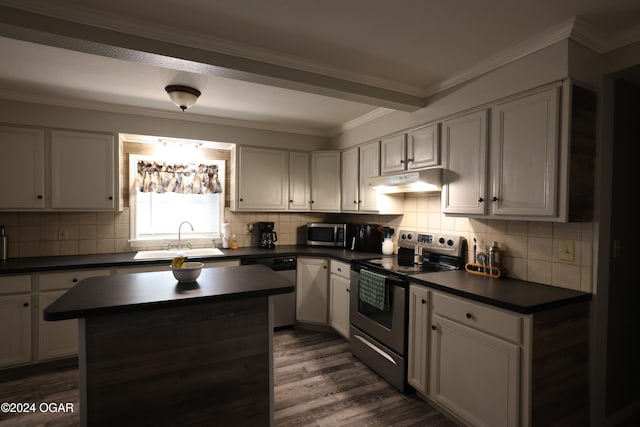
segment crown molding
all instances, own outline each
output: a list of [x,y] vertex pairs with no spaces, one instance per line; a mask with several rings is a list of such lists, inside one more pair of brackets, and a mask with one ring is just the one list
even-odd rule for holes
[[363,125],[369,122],[384,116],[397,110],[380,107],[368,113],[347,122],[335,128],[329,132],[327,136],[334,136]]

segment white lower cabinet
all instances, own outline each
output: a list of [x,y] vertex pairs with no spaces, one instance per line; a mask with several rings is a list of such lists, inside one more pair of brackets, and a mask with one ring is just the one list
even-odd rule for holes
[[27,275],[0,277],[0,335],[2,342],[0,346],[0,367],[5,367],[29,363],[31,359],[31,343],[32,339],[31,326],[32,311],[31,296],[31,277]]
[[340,334],[349,340],[349,312],[350,290],[350,264],[334,260],[331,260],[330,291],[330,309],[329,318],[331,326]]
[[410,285],[409,303],[408,356],[408,383],[414,387],[417,391],[423,394],[427,394],[428,380],[428,367],[429,335],[430,316],[429,303],[429,293],[428,289],[422,286],[414,285]]
[[38,275],[39,288],[38,299],[38,361],[42,361],[59,358],[73,356],[78,353],[78,321],[74,319],[57,321],[45,321],[43,317],[43,310],[61,296],[69,289],[85,278],[110,275],[110,270],[104,269],[102,270],[78,270],[55,273],[45,273]]
[[326,325],[328,316],[328,280],[329,272],[328,268],[329,260],[322,258],[305,258],[299,257],[297,261],[296,282],[296,321],[306,323]]

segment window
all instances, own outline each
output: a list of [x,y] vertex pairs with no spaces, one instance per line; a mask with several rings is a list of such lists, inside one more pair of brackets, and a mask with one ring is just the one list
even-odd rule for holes
[[195,241],[203,239],[209,241],[219,237],[224,209],[224,189],[225,161],[221,160],[188,159],[178,162],[174,159],[134,154],[129,154],[130,184],[131,236],[132,246],[150,245],[159,241],[177,239],[179,225],[186,220],[193,226],[193,231],[186,223],[181,229],[183,240]]

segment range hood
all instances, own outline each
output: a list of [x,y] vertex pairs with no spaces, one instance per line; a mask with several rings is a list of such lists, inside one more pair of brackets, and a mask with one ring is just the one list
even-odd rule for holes
[[442,183],[442,171],[444,170],[440,167],[435,167],[416,171],[409,171],[395,174],[383,175],[369,178],[367,183],[369,187],[375,188],[377,192],[386,193],[400,193],[423,192],[440,192]]

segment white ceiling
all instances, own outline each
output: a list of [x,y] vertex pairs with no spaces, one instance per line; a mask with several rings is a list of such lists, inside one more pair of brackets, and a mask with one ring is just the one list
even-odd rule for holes
[[[0,98],[81,106],[85,108],[172,112],[191,115],[189,120],[206,120],[327,136],[393,108],[408,111],[418,109],[429,96],[569,36],[601,53],[640,39],[640,2],[636,0],[395,0],[233,0],[55,0],[0,0]],[[188,84],[203,92],[195,106],[183,113],[171,104],[163,88],[169,84]]]

